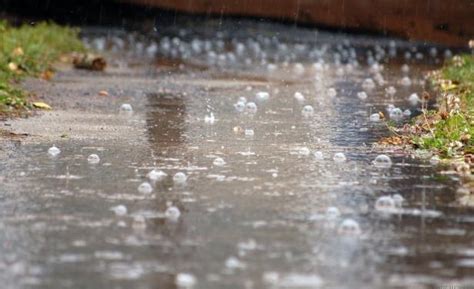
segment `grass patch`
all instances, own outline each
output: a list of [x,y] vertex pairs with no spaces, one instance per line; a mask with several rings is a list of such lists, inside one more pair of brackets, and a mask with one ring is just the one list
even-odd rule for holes
[[417,146],[424,149],[434,150],[441,156],[447,158],[451,158],[474,153],[474,56],[470,55],[464,55],[455,57],[440,70],[432,74],[431,78],[435,87],[441,92],[440,105],[440,110],[436,112],[428,112],[417,119],[416,123],[423,126],[422,133],[418,135],[414,134],[411,141]]
[[85,51],[85,47],[78,37],[79,30],[66,27],[62,27],[52,23],[41,23],[34,25],[24,25],[20,27],[11,27],[5,21],[0,21],[0,113],[6,113],[14,111],[18,109],[29,108],[27,100],[27,93],[16,86],[19,81],[25,77],[38,77],[49,78],[53,71],[52,64],[57,61],[61,56],[74,51],[80,52]]

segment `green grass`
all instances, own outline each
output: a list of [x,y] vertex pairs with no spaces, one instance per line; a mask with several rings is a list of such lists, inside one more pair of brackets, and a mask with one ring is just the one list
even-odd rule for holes
[[[430,121],[430,131],[426,134],[422,136],[415,136],[413,142],[423,149],[435,150],[443,157],[449,158],[463,155],[469,153],[474,153],[474,56],[470,55],[464,55],[459,57],[455,57],[451,62],[445,65],[438,75],[438,79],[434,80],[435,85],[439,88],[444,98],[449,94],[453,95],[459,99],[460,103],[460,109],[456,111],[447,111],[443,113],[438,113],[433,117],[427,117]],[[445,98],[440,100],[446,102]]]
[[52,23],[41,23],[34,25],[24,25],[20,27],[11,27],[5,21],[0,21],[0,112],[4,113],[15,109],[28,107],[27,97],[27,93],[17,87],[18,82],[25,77],[38,77],[47,72],[51,72],[53,63],[59,59],[62,55],[75,51],[80,52],[86,50],[78,37],[78,30],[66,27],[62,27]]

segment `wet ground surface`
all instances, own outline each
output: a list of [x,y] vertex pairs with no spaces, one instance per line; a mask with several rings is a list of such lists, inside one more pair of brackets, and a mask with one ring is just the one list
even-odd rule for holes
[[[192,29],[186,24],[157,28],[159,36],[123,35],[116,31],[105,37],[102,30],[86,30],[86,41],[98,49],[106,49],[111,56],[111,66],[106,74],[66,70],[60,72],[52,83],[29,81],[25,85],[59,109],[33,118],[7,122],[12,131],[25,132],[31,135],[2,149],[0,169],[0,281],[8,288],[438,288],[445,285],[466,288],[474,284],[474,210],[458,205],[456,191],[460,181],[456,175],[447,173],[427,156],[416,159],[401,151],[374,147],[374,143],[388,132],[385,123],[370,120],[371,115],[381,110],[388,117],[386,106],[390,104],[419,114],[420,104],[411,105],[407,98],[413,93],[421,94],[424,88],[423,73],[441,63],[444,50],[438,48],[436,57],[430,47],[367,37],[329,34],[306,29],[254,23],[206,23]],[[164,171],[168,175],[154,184],[146,176],[152,169]],[[389,155],[392,165],[374,165],[373,161],[380,154]],[[122,103],[131,103],[134,112],[118,111]],[[54,144],[62,152],[53,158],[47,151]],[[91,153],[101,157],[97,165],[87,161]],[[174,175],[184,172],[188,179],[182,185]],[[385,93],[390,85],[397,89],[393,98]],[[144,181],[152,183],[152,193],[141,185]],[[409,121],[409,117],[398,118],[392,111],[392,120]],[[401,72],[402,63],[408,63],[410,71]],[[98,96],[98,90],[108,90],[109,96]],[[405,75],[412,81],[412,85],[403,85]],[[366,100],[356,94],[361,90],[367,93]],[[374,79],[374,89],[367,83],[366,78]],[[249,102],[256,102],[256,113]],[[299,91],[304,98],[293,96]]]

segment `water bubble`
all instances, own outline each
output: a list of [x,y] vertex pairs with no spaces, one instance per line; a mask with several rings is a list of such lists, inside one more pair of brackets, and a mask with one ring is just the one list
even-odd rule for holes
[[146,225],[147,226],[145,217],[141,215],[136,215],[138,216],[134,216],[132,226],[133,229],[138,230],[142,230],[146,229]]
[[273,72],[277,70],[277,65],[273,64],[274,63],[269,63],[267,66],[267,71],[269,72]]
[[150,183],[146,182],[141,183],[138,187],[138,191],[143,194],[150,194],[153,190],[153,189]]
[[216,166],[223,166],[227,163],[224,161],[225,160],[219,157],[215,158],[213,161],[213,165]]
[[388,104],[386,108],[386,110],[389,114],[390,113],[395,109],[395,105],[391,104]]
[[131,105],[127,103],[125,103],[121,105],[120,108],[120,112],[126,112],[128,113],[133,112],[133,109]]
[[302,110],[301,112],[304,118],[305,117],[309,117],[313,115],[314,114],[314,110],[312,106],[310,105],[305,105]]
[[382,154],[381,154],[377,156],[373,162],[374,166],[380,168],[388,168],[392,166],[392,162],[390,157],[386,155]]
[[328,207],[325,213],[326,218],[329,219],[334,219],[338,218],[341,214],[338,208],[336,207]]
[[356,236],[361,234],[361,230],[359,224],[355,220],[351,219],[344,219],[339,226],[338,231],[339,234],[349,236]]
[[400,84],[404,86],[410,86],[412,83],[411,79],[407,76],[403,77],[400,81]]
[[60,154],[61,152],[61,150],[54,145],[48,149],[48,153],[49,155],[54,157]]
[[391,120],[399,121],[404,118],[402,110],[399,108],[395,108],[391,110],[389,114]]
[[295,100],[299,103],[303,103],[305,100],[305,98],[303,94],[299,92],[295,92],[294,95]]
[[194,287],[197,282],[195,276],[191,274],[187,273],[180,273],[176,275],[175,283],[178,288],[183,289],[189,289]]
[[237,258],[232,256],[225,261],[225,266],[229,269],[233,270],[238,269],[243,269],[246,267],[245,263],[244,263]]
[[89,164],[98,164],[100,161],[100,157],[96,154],[92,154],[88,156],[87,160]]
[[176,207],[175,206],[171,206],[167,208],[165,212],[165,217],[170,220],[175,221],[177,221],[181,215],[181,214],[180,210]]
[[401,67],[401,71],[404,73],[408,73],[410,71],[410,67],[406,64],[403,64]]
[[336,89],[334,88],[329,88],[327,91],[327,95],[332,98],[335,97],[336,97],[337,93]]
[[376,211],[384,213],[394,213],[396,210],[396,205],[394,199],[390,196],[380,196],[376,201],[374,206]]
[[312,67],[314,70],[319,72],[324,70],[324,66],[323,63],[319,62],[315,62],[312,66]]
[[151,180],[149,181],[155,182],[159,182],[165,179],[168,175],[164,172],[162,170],[158,170],[152,169],[147,175],[147,177]]
[[340,153],[335,153],[333,157],[333,160],[338,163],[341,163],[346,161],[346,155],[345,157],[344,153],[338,152]]
[[293,68],[293,71],[298,75],[302,75],[305,71],[305,70],[304,66],[300,63],[296,63]]
[[431,157],[430,160],[430,164],[435,165],[439,164],[440,160],[439,156],[435,155]]
[[255,135],[253,134],[255,134],[253,129],[245,129],[244,131],[244,135],[248,137],[251,137]]
[[451,58],[453,54],[452,54],[451,50],[447,49],[444,51],[444,58]]
[[392,97],[396,94],[396,90],[395,87],[391,86],[390,86],[386,88],[385,87],[385,92],[387,96]]
[[243,112],[245,109],[245,104],[247,103],[239,101],[233,105],[235,106],[234,107],[237,112]]
[[357,93],[357,97],[362,100],[368,99],[366,98],[368,97],[366,92],[365,91],[361,91]]
[[407,109],[403,111],[403,116],[406,117],[410,117],[412,113],[410,109]]
[[310,155],[310,151],[309,148],[305,147],[300,147],[299,149],[298,147],[297,154],[299,155],[306,156]]
[[268,100],[270,96],[271,95],[267,92],[263,91],[259,92],[256,93],[256,98],[258,102],[263,102]]
[[375,88],[375,83],[371,78],[367,78],[363,81],[362,86],[362,88],[365,90],[371,90]]
[[127,210],[128,211],[126,206],[122,205],[116,205],[118,206],[111,207],[110,210],[114,212],[117,216],[123,216],[127,214]]
[[417,93],[412,93],[408,98],[409,103],[413,106],[415,106],[421,101]]
[[204,120],[206,124],[214,124],[215,122],[215,118],[213,113],[211,112],[210,114],[205,116]]
[[322,152],[320,151],[315,151],[314,154],[315,159],[318,160],[323,160],[324,158],[324,156]]
[[403,202],[406,200],[399,194],[394,194],[392,197],[393,201],[394,199],[395,207],[397,208],[401,208],[403,204]]
[[[411,59],[411,57],[412,57],[410,52],[408,51],[407,50],[404,54],[404,58],[407,60]],[[402,67],[402,72],[403,70],[403,65]],[[408,65],[407,66],[408,68]]]
[[253,102],[250,102],[246,103],[245,109],[247,113],[254,114],[257,112],[257,105]]
[[181,185],[186,183],[187,179],[187,177],[185,173],[181,172],[178,172],[173,176],[173,180],[175,184]]
[[374,113],[370,115],[369,120],[372,122],[378,122],[380,121],[380,117],[379,113]]

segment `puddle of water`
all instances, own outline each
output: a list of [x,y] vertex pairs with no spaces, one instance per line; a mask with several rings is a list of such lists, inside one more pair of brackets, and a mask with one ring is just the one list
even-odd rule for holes
[[[163,77],[163,91],[147,94],[146,106],[132,103],[136,129],[146,129],[146,142],[126,139],[113,142],[64,141],[56,144],[62,151],[57,157],[48,156],[47,150],[52,144],[33,144],[21,146],[1,167],[0,210],[0,265],[2,282],[18,288],[77,288],[78,283],[87,288],[109,287],[120,288],[173,288],[177,286],[201,288],[391,288],[408,287],[431,288],[445,284],[471,284],[474,271],[472,259],[472,210],[455,206],[456,177],[440,176],[440,168],[422,160],[415,160],[399,151],[374,151],[372,144],[387,133],[384,124],[370,122],[369,115],[386,109],[389,104],[420,113],[409,104],[409,95],[423,92],[422,73],[437,63],[424,52],[424,60],[410,61],[409,77],[415,83],[408,88],[399,82],[404,76],[399,58],[386,58],[393,46],[388,40],[319,33],[310,30],[256,25],[242,26],[237,34],[224,25],[210,33],[212,23],[193,30],[184,27],[164,29],[156,50],[160,57],[159,66],[183,66],[180,70],[156,72],[158,80]],[[143,193],[137,189],[154,167],[168,174],[152,185],[152,192]],[[402,207],[395,210],[376,210],[375,206],[381,195],[396,199],[403,198]],[[234,104],[242,97],[258,106],[255,113],[235,111]],[[395,42],[399,56],[427,51],[402,42]],[[99,46],[103,39],[112,51],[121,48],[119,38],[99,38],[90,41]],[[367,99],[357,97],[366,78],[374,79],[375,89],[366,87]],[[382,153],[390,157],[391,165],[374,165],[373,160]],[[305,105],[312,105],[313,113],[305,117],[300,113]],[[86,159],[96,153],[101,162],[91,165]],[[396,90],[395,97],[386,96],[385,88],[391,86]],[[364,64],[380,57],[383,67]],[[144,42],[136,47],[138,53],[153,44]],[[304,101],[294,100],[295,91],[304,94]],[[185,182],[174,176],[181,171],[187,178]],[[268,92],[270,97],[256,97],[260,91]],[[212,123],[204,118],[212,113],[216,117]]]

